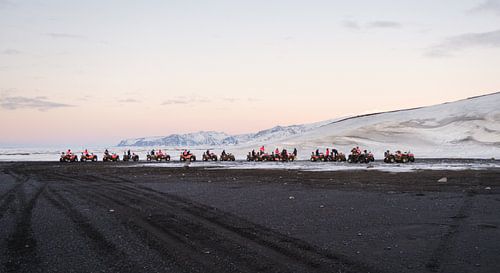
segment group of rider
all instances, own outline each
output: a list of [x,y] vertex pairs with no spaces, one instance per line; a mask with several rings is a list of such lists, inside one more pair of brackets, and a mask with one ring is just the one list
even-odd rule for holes
[[[281,152],[280,151],[277,147],[275,150],[271,152],[272,157],[276,156],[280,156],[284,157],[288,156],[288,152],[287,149],[283,148]],[[260,156],[265,154],[265,148],[266,147],[262,146],[259,148],[259,152],[257,154],[254,149],[251,152],[252,157]],[[295,147],[292,153],[295,157],[297,156],[298,152],[296,148]]]
[[[358,145],[351,150],[351,154],[357,156],[362,155],[372,155],[372,153],[365,150],[362,151]],[[277,148],[271,152],[271,156],[275,157],[278,156],[285,157],[289,156],[287,149],[282,149],[281,151]],[[333,148],[326,148],[324,155],[327,158],[331,156],[333,157],[337,157],[339,153],[337,149]],[[251,156],[254,158],[266,154],[264,146],[260,146],[258,153],[254,150],[251,151]],[[150,152],[150,155],[155,156],[162,156],[166,154],[160,149],[156,152],[153,148]],[[399,150],[395,152],[394,156],[399,157],[403,156],[404,154],[408,154],[408,152],[403,153]],[[123,153],[129,157],[135,156],[135,153],[131,153],[130,149]],[[86,149],[81,153],[85,156],[93,155],[93,153],[89,153],[87,149]],[[315,149],[317,150],[312,154],[318,157],[322,154],[319,149]],[[183,156],[187,156],[191,154],[190,150],[184,150],[182,153]],[[384,154],[385,159],[386,158],[392,155],[388,149]],[[71,149],[66,150],[66,155],[70,156],[73,155]],[[295,147],[292,153],[295,158],[298,153]],[[104,155],[109,156],[110,154],[107,148],[106,150],[105,148]],[[208,148],[205,155],[210,155],[212,154]],[[224,149],[221,154],[223,156],[228,155]]]

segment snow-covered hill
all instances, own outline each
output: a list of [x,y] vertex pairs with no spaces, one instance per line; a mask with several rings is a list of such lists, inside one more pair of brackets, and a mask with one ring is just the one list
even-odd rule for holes
[[500,158],[500,92],[491,94],[433,106],[365,115],[311,124],[290,126],[283,127],[279,126],[253,134],[230,136],[223,133],[206,132],[184,135],[174,135],[162,138],[148,138],[122,141],[119,145],[150,146],[205,146],[213,148],[223,148],[234,153],[242,159],[248,151],[262,145],[274,149],[275,147],[298,148],[300,158],[305,159],[309,156],[310,152],[318,148],[322,149],[334,147],[345,152],[349,151],[354,145],[373,151],[379,159],[385,150],[411,150],[418,157],[483,158]]
[[167,146],[172,147],[195,146],[213,146],[224,145],[237,144],[237,140],[233,137],[222,132],[207,131],[209,132],[200,131],[202,132],[191,133],[187,134],[175,134],[167,136],[161,137],[148,137],[133,139],[129,139],[121,141],[117,146]]

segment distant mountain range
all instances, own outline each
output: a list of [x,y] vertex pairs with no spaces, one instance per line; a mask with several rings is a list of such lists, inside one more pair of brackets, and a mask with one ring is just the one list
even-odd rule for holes
[[203,148],[225,148],[232,151],[238,155],[243,156],[250,150],[262,145],[272,148],[276,147],[297,148],[302,151],[301,158],[307,158],[309,152],[318,148],[334,147],[345,152],[354,146],[359,146],[372,151],[380,156],[386,149],[395,150],[410,150],[420,157],[500,158],[500,92],[432,106],[363,115],[309,124],[286,126],[278,126],[252,134],[230,135],[220,132],[200,132],[188,134],[177,134],[161,137],[148,137],[121,141],[117,146],[157,146]]
[[302,125],[282,126],[277,126],[272,128],[249,134],[229,135],[223,132],[207,131],[201,131],[193,133],[183,134],[174,134],[166,136],[148,137],[122,140],[117,146],[121,147],[128,146],[156,146],[179,147],[208,146],[235,145],[253,142],[259,142],[264,143],[274,139],[284,138],[303,133],[331,122],[332,120],[328,121]]

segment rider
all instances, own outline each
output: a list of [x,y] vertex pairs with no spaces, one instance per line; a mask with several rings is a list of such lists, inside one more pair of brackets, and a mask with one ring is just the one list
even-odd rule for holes
[[390,151],[388,150],[384,153],[384,157],[386,157],[386,158],[390,155]]
[[68,149],[66,153],[67,155],[71,155],[71,149]]
[[274,153],[276,154],[274,155],[279,155],[280,153],[278,148],[276,148]]
[[286,149],[283,149],[281,153],[282,158],[285,158],[283,159],[287,158],[288,154]]
[[331,150],[333,155],[337,156],[338,154],[338,150],[334,148],[332,148],[332,150]]
[[260,147],[259,151],[261,155],[264,154],[265,150],[264,145]]
[[294,156],[297,156],[297,150],[295,147],[293,152]]
[[327,159],[329,157],[330,153],[329,147],[328,149],[327,147],[325,155]]
[[130,158],[131,154],[130,148],[127,152],[127,154]]
[[107,155],[109,155],[109,153],[108,149],[105,149],[105,150],[104,154]]
[[319,156],[319,149],[316,149],[315,154],[317,156]]
[[225,150],[223,150],[221,154],[223,156],[227,155],[226,154]]
[[154,156],[155,155],[155,151],[153,148],[150,153],[151,156]]

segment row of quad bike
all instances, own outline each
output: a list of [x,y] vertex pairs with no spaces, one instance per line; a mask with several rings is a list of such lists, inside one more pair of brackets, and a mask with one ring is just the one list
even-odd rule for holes
[[[363,152],[361,153],[351,152],[346,159],[345,154],[340,152],[327,155],[322,153],[315,153],[313,152],[310,157],[310,161],[315,162],[328,162],[326,161],[337,162],[360,163],[369,163],[375,161],[373,154],[370,152]],[[247,161],[279,161],[283,162],[294,161],[296,158],[296,154],[292,153],[253,153],[249,152],[247,156]],[[398,151],[394,154],[387,152],[385,153],[384,162],[387,163],[403,163],[414,162],[415,160],[414,154],[410,153],[403,153]],[[60,162],[75,162],[79,161],[83,162],[88,161],[98,161],[97,155],[91,154],[82,154],[79,160],[76,154],[67,154],[63,153],[60,158]],[[220,159],[220,161],[235,161],[235,156],[230,153],[224,153],[219,157],[214,153],[204,153],[202,159],[204,161],[216,161]],[[169,162],[171,159],[170,155],[163,153],[157,153],[155,154],[148,154],[146,158],[147,161],[164,161]],[[180,161],[183,162],[189,161],[191,162],[196,161],[196,157],[193,153],[185,152],[180,155]],[[106,154],[102,157],[104,162],[113,161],[120,161],[120,156],[114,153],[112,154]],[[135,154],[125,154],[122,159],[124,161],[139,161],[139,156]]]
[[[311,156],[310,161],[314,162],[321,161],[346,162],[351,163],[369,163],[375,161],[374,155],[370,152],[363,152],[359,153],[353,152],[346,158],[345,154],[341,153],[326,155],[322,153],[318,154],[312,153]],[[403,163],[414,162],[415,158],[413,153],[403,153],[399,151],[394,154],[387,152],[385,153],[384,160],[385,163]]]
[[372,153],[359,153],[361,154],[352,153],[346,158],[345,154],[340,152],[341,153],[326,155],[322,153],[318,154],[316,154],[312,153],[310,160],[310,161],[314,162],[321,161],[344,162],[353,163],[369,163],[374,161],[374,157]]
[[[91,161],[95,162],[98,161],[98,156],[94,154],[82,154],[79,159],[76,154],[67,154],[63,153],[60,158],[60,162],[75,162],[79,161],[82,162]],[[116,154],[104,154],[103,159],[104,162],[115,161],[120,161],[120,156]],[[131,155],[129,155],[125,154],[122,159],[124,161],[139,161],[139,156],[135,154]]]
[[296,155],[292,153],[270,153],[272,154],[266,153],[256,153],[252,154],[250,151],[247,155],[247,161],[280,161],[282,162],[295,161],[296,157]]
[[[73,162],[82,161],[80,162],[91,161],[95,162],[99,160],[96,154],[82,154],[79,159],[76,154],[72,154],[62,153],[60,158],[60,162]],[[171,156],[167,154],[163,153],[158,153],[154,154],[149,154],[145,157],[147,161],[164,161],[168,162],[171,160]],[[111,154],[104,154],[103,159],[104,162],[115,162],[120,161],[120,155],[113,153]],[[196,161],[196,156],[191,153],[182,153],[179,158],[181,162],[191,161],[190,162]],[[208,154],[204,153],[203,156],[203,161],[216,161],[220,158],[216,154],[212,153]],[[122,158],[123,161],[132,161],[136,162],[139,161],[139,156],[136,154],[130,154],[132,155],[125,154]],[[225,154],[221,154],[220,161],[235,161],[235,156],[229,152]]]

